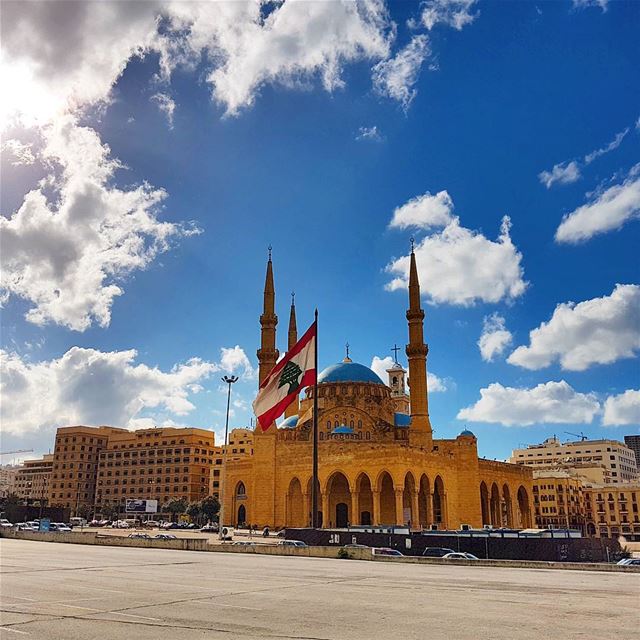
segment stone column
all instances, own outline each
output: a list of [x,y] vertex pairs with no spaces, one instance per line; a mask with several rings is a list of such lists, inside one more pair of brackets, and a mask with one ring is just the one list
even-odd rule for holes
[[312,523],[311,520],[311,511],[310,496],[306,491],[303,495],[303,504],[305,525],[310,527]]
[[322,497],[322,528],[328,528],[330,520],[329,507],[329,493],[323,493],[321,497]]
[[380,523],[380,492],[376,490],[372,490],[372,499],[373,507],[372,522],[373,526],[378,526]]
[[395,488],[394,492],[395,494],[395,520],[397,525],[405,525],[403,514],[403,500],[404,488]]
[[411,498],[411,521],[413,529],[420,529],[419,508],[419,491],[413,491]]
[[360,523],[359,493],[358,491],[353,491],[351,494],[351,514],[350,523],[353,525],[359,525]]
[[433,511],[432,495],[430,492],[426,492],[425,498],[426,504],[426,527],[430,527],[434,520]]

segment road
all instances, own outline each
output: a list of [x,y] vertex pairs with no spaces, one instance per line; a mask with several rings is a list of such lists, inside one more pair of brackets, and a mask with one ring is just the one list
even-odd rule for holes
[[1,639],[128,640],[257,639],[282,638],[321,640],[390,638],[442,640],[509,640],[530,639],[637,640],[640,621],[639,607],[640,581],[638,574],[379,563],[362,561],[144,549],[98,547],[0,539],[2,616],[0,620]]

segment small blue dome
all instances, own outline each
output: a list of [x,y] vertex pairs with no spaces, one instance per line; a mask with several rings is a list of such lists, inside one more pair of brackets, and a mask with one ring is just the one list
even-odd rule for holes
[[384,384],[380,378],[369,368],[359,363],[347,362],[343,362],[328,367],[321,372],[318,377],[318,383],[360,382],[379,384]]
[[460,436],[466,436],[475,437],[474,433],[467,429],[464,429],[460,434]]
[[406,414],[396,412],[394,415],[394,426],[404,428],[410,427],[411,423],[411,416]]
[[297,414],[285,419],[279,426],[278,429],[292,429],[296,427],[298,422],[299,417]]
[[341,425],[332,430],[332,434],[352,434],[354,433],[354,429],[346,425]]

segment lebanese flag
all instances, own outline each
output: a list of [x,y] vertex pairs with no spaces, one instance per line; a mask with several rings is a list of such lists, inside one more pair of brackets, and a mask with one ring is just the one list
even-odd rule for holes
[[302,388],[316,384],[315,354],[317,330],[317,324],[315,321],[302,337],[275,366],[260,386],[258,395],[253,403],[253,408],[262,431],[266,431],[276,419],[280,417],[294,400]]

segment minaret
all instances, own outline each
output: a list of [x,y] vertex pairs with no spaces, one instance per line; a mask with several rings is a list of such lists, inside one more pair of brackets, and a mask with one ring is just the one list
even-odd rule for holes
[[409,343],[406,347],[406,354],[408,359],[411,415],[410,443],[432,450],[432,429],[429,418],[428,411],[426,359],[429,347],[424,343],[423,330],[424,312],[420,305],[420,290],[414,248],[412,239],[411,246],[409,284],[409,308],[406,314],[409,332]]
[[[297,334],[296,314],[295,307],[295,295],[292,291],[291,298],[291,303],[289,323],[288,334],[288,350],[290,350],[296,343],[298,339]],[[299,410],[299,397],[297,396],[295,401],[290,404],[285,411],[285,419],[298,414]]]
[[264,293],[263,312],[260,317],[261,331],[261,345],[257,352],[257,356],[259,363],[259,384],[261,384],[278,360],[279,353],[276,347],[276,328],[278,320],[275,311],[275,293],[271,255],[271,246],[269,246],[269,250]]

